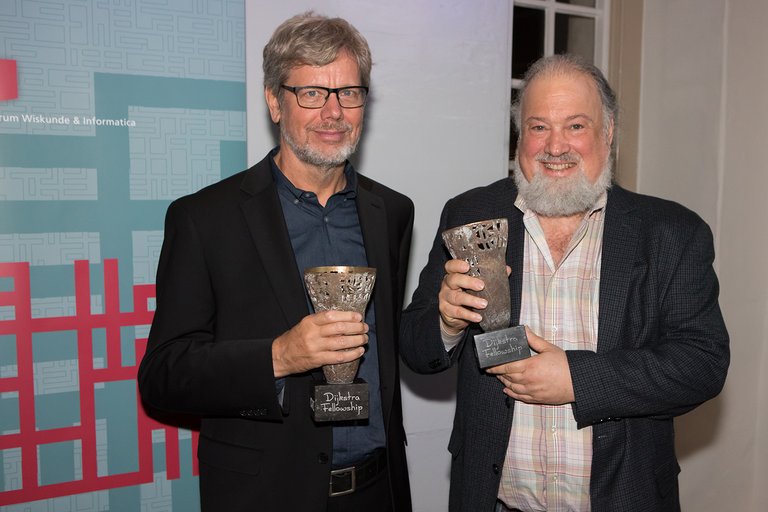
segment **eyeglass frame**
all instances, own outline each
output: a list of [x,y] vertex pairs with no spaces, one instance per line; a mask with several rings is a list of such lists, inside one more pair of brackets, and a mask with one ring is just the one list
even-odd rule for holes
[[[361,108],[365,106],[367,102],[369,87],[360,85],[361,86],[350,86],[335,88],[331,88],[320,86],[289,86],[281,83],[280,88],[293,93],[296,99],[297,103],[301,108],[312,109],[319,109],[324,107],[332,94],[336,94],[340,107],[347,109]],[[323,104],[315,107],[308,107],[301,104],[297,92],[303,89],[318,89],[326,91],[328,93]],[[362,104],[354,107],[346,107],[341,105],[341,101],[339,96],[339,92],[348,89],[363,89],[365,93],[365,97]]]

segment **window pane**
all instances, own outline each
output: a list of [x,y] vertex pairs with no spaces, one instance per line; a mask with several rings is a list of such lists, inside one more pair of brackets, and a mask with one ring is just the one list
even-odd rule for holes
[[558,3],[564,3],[574,5],[584,6],[591,7],[595,7],[595,0],[557,0]]
[[545,14],[543,10],[524,7],[514,7],[513,18],[512,77],[520,80],[529,66],[544,54],[544,36]]
[[565,53],[571,53],[580,55],[590,62],[594,63],[595,40],[595,22],[594,18],[562,14],[556,14],[555,23],[555,41],[554,48],[556,54]]

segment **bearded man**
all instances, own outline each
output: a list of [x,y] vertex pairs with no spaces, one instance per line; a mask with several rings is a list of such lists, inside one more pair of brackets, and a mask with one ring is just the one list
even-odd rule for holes
[[[198,455],[202,510],[211,511],[391,512],[411,510],[399,382],[397,327],[402,307],[414,212],[411,199],[357,173],[347,160],[359,142],[370,81],[371,53],[365,38],[345,20],[307,13],[289,19],[279,26],[264,49],[265,98],[272,121],[280,125],[280,144],[251,168],[172,203],[166,217],[165,236],[157,273],[157,308],[138,377],[143,403],[156,410],[202,417]],[[350,311],[312,312],[301,275],[309,266],[375,266],[378,277],[366,315]],[[369,384],[368,420],[322,423],[312,421],[310,403],[312,383],[322,381],[321,366],[361,359],[358,375]]]
[[[558,55],[538,60],[528,71],[513,114],[520,138],[512,177],[461,194],[445,204],[436,238],[412,301],[402,316],[401,352],[406,363],[418,373],[434,373],[458,364],[457,405],[449,449],[452,456],[450,510],[470,512],[517,511],[679,511],[678,466],[674,448],[673,418],[716,396],[723,387],[729,362],[729,341],[718,303],[718,282],[712,266],[714,253],[711,230],[699,216],[676,203],[629,192],[611,182],[618,100],[600,70],[576,56]],[[468,275],[469,263],[449,258],[439,235],[447,228],[494,218],[506,218],[510,227],[506,258],[510,271],[511,323],[525,326],[532,357],[480,370],[472,341],[487,302],[474,294],[485,286],[482,280]]]

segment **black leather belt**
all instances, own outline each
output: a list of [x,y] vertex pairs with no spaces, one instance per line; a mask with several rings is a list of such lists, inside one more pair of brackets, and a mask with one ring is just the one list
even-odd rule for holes
[[350,494],[372,482],[382,472],[386,470],[387,465],[385,449],[378,449],[361,463],[350,467],[332,470],[330,476],[329,497],[340,496]]

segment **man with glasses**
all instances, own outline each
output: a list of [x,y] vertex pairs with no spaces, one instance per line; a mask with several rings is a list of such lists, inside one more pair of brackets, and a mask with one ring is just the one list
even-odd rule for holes
[[[138,377],[142,398],[149,408],[202,417],[198,455],[202,509],[209,511],[409,511],[411,507],[404,445],[396,336],[403,296],[414,213],[412,200],[356,172],[348,161],[359,141],[369,87],[371,56],[367,42],[350,23],[309,13],[290,18],[277,29],[264,49],[265,99],[272,119],[280,128],[279,146],[250,169],[174,202],[167,211],[164,243],[157,273],[157,309]],[[358,374],[369,385],[369,419],[357,422],[317,423],[311,417],[310,391],[323,365],[347,362],[361,358]],[[306,268],[338,265],[376,267],[378,277],[366,315],[347,311],[312,312],[301,277]]]

